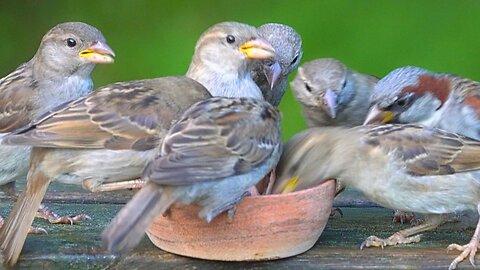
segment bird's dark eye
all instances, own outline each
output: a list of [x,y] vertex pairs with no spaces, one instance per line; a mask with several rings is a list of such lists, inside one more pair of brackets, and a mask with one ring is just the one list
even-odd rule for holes
[[395,105],[398,107],[404,108],[405,107],[408,105],[409,105],[413,98],[413,95],[409,94],[409,95],[402,96],[395,101]]
[[342,89],[346,87],[347,83],[347,79],[345,79],[342,85]]
[[296,62],[298,59],[299,55],[297,54],[294,58],[291,63],[291,65],[295,63],[296,63]]
[[67,46],[72,48],[76,46],[77,44],[76,40],[72,38],[69,38],[66,40]]
[[308,83],[305,82],[305,86],[308,92],[312,92],[312,90]]
[[235,37],[232,35],[227,35],[226,39],[229,44],[231,44],[235,42]]

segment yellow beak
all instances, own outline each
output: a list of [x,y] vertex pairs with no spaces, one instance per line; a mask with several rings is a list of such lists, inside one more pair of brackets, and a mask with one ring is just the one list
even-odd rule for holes
[[79,55],[84,58],[88,61],[93,63],[102,64],[113,63],[114,61],[115,54],[113,51],[105,42],[98,41],[93,44],[93,45],[86,49],[81,51]]
[[363,124],[363,125],[376,124],[386,124],[393,120],[395,117],[395,113],[391,111],[384,111],[379,109],[377,105],[373,105],[369,112]]
[[289,193],[294,191],[296,189],[299,176],[294,176],[294,177],[287,181],[283,188],[281,192],[281,194]]
[[241,45],[239,49],[247,55],[247,58],[252,59],[257,59],[259,60],[266,59],[274,57],[275,53],[274,49],[269,42],[262,38],[256,38],[248,41]]

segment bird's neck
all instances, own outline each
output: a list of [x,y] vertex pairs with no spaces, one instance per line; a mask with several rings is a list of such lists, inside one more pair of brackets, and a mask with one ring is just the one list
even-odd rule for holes
[[59,71],[54,67],[40,65],[32,59],[27,65],[31,65],[31,77],[36,89],[35,94],[38,101],[36,104],[40,106],[37,111],[40,114],[53,108],[63,103],[88,94],[93,90],[93,82],[90,76],[92,68],[87,71],[83,70],[72,73],[66,73]]
[[38,80],[54,82],[60,82],[69,78],[76,77],[81,80],[90,80],[91,74],[94,68],[95,68],[95,64],[91,63],[84,64],[79,66],[72,65],[70,69],[61,64],[58,60],[53,57],[41,57],[38,53],[31,59],[29,63],[32,67],[34,79]]
[[261,90],[253,80],[249,71],[248,66],[228,65],[229,64],[219,65],[219,63],[213,63],[206,61],[201,62],[197,59],[194,59],[187,73],[187,76],[199,82],[209,91],[212,96],[233,97],[233,98],[246,97],[258,99],[264,99]]

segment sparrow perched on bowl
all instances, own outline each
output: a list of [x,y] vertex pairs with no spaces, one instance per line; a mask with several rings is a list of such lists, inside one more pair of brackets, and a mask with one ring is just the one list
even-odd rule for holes
[[352,127],[362,124],[368,111],[370,95],[378,79],[372,76],[360,73],[350,69],[338,60],[331,58],[321,58],[304,63],[298,70],[297,75],[291,83],[291,87],[295,97],[302,106],[305,118],[309,127],[336,126],[345,126]]
[[288,77],[298,66],[302,57],[302,40],[299,34],[291,27],[283,24],[273,23],[267,23],[257,28],[259,34],[269,42],[274,47],[276,56],[272,59],[267,59],[257,63],[252,73],[252,77],[261,90],[265,100],[275,106],[279,105],[287,87]]
[[[365,120],[365,124],[394,123],[416,123],[431,127],[439,128],[476,139],[480,139],[480,83],[472,80],[449,74],[439,74],[417,67],[408,66],[396,69],[388,74],[377,83],[372,94],[372,106],[368,115]],[[394,221],[408,219],[412,216],[396,211]]]
[[158,154],[144,169],[143,176],[147,183],[118,214],[103,234],[105,244],[111,252],[123,252],[136,246],[155,217],[163,214],[174,204],[197,204],[202,207],[198,215],[209,222],[219,214],[237,204],[248,189],[253,186],[272,170],[277,163],[281,152],[280,113],[276,108],[266,101],[251,99],[213,98],[194,104],[171,129],[165,138]]
[[[284,152],[277,168],[278,181],[274,191],[281,192],[286,188],[294,190],[302,189],[317,185],[326,179],[338,179],[345,185],[360,191],[369,199],[385,207],[405,211],[412,211],[427,214],[426,223],[399,231],[385,240],[374,236],[368,237],[360,247],[396,245],[421,241],[419,233],[436,228],[445,221],[443,215],[460,210],[473,209],[480,212],[480,180],[480,142],[463,136],[437,129],[433,129],[415,125],[386,125],[384,126],[362,126],[353,128],[337,127],[312,128],[293,137],[284,147]],[[469,257],[472,264],[479,244],[480,222],[469,244],[462,246],[453,243],[448,249],[457,249],[463,252],[450,264],[450,269],[454,269],[458,263]]]
[[[58,181],[82,185],[90,191],[104,191],[140,187],[144,183],[139,179],[147,162],[155,157],[156,149],[161,143],[172,124],[195,102],[211,97],[210,93],[215,94],[225,93],[234,96],[244,97],[257,96],[262,98],[260,90],[250,77],[251,62],[274,56],[273,48],[266,42],[259,39],[255,28],[240,23],[229,22],[218,24],[207,30],[199,39],[188,75],[200,82],[184,77],[171,77],[112,84],[101,88],[88,96],[72,101],[41,117],[30,125],[6,137],[3,142],[7,144],[26,145],[34,146],[27,185],[0,233],[0,245],[4,252],[5,264],[14,265],[18,259],[26,236],[25,226],[31,224],[33,217],[32,211],[40,202],[50,181]],[[209,86],[207,90],[200,83]]]
[[[19,66],[15,71],[0,79],[0,139],[11,132],[29,123],[35,118],[57,106],[67,101],[90,93],[93,89],[91,74],[96,64],[110,63],[114,61],[114,52],[107,44],[104,37],[100,31],[94,27],[80,22],[68,22],[56,25],[44,35],[37,52],[31,60]],[[0,145],[0,188],[12,195],[14,190],[15,181],[27,177],[31,146],[12,146]],[[55,217],[43,206],[42,215],[53,223],[68,223],[69,219],[65,217]]]

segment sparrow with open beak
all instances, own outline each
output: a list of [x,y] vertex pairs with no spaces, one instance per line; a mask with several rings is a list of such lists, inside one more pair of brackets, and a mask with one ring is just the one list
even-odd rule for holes
[[271,59],[267,59],[257,63],[252,73],[252,77],[260,88],[265,99],[273,105],[278,107],[287,88],[288,76],[296,69],[300,62],[302,57],[302,41],[300,36],[292,27],[282,24],[272,23],[268,23],[257,28],[260,35],[273,45],[275,52],[275,57]]
[[372,76],[360,73],[350,69],[338,60],[331,58],[321,58],[303,64],[299,69],[296,77],[291,83],[292,90],[297,100],[302,106],[305,118],[309,127],[334,126],[347,126],[352,127],[362,124],[368,111],[369,101],[371,92],[378,79]]
[[4,251],[5,264],[14,265],[18,259],[26,236],[25,226],[31,225],[33,210],[37,207],[44,195],[51,180],[81,185],[93,192],[142,187],[143,183],[139,178],[145,166],[157,153],[157,148],[174,122],[195,102],[211,97],[210,93],[217,94],[226,93],[235,97],[262,97],[259,89],[250,77],[251,61],[274,56],[273,49],[267,42],[257,40],[258,35],[255,28],[243,24],[227,22],[215,25],[206,31],[199,39],[188,75],[198,80],[208,87],[208,91],[199,83],[187,77],[169,77],[112,84],[101,88],[86,97],[74,100],[38,119],[29,126],[5,137],[3,143],[34,146],[27,185],[0,233],[0,244]]
[[[44,35],[37,52],[31,60],[21,65],[14,71],[0,80],[0,139],[10,132],[27,124],[40,115],[60,104],[91,92],[93,88],[91,74],[96,64],[113,63],[114,53],[107,44],[104,37],[100,31],[94,27],[80,22],[68,22],[59,24],[54,27]],[[0,145],[0,188],[13,195],[16,180],[24,179],[27,175],[31,148],[27,146],[12,146]],[[40,215],[53,223],[69,223],[73,220],[80,220],[86,217],[81,215],[73,219],[66,217],[57,217],[43,206]]]
[[[361,247],[381,247],[392,245],[411,243],[420,241],[419,233],[436,228],[444,222],[443,214],[451,213],[460,210],[474,209],[480,213],[480,180],[480,142],[463,136],[437,129],[432,129],[414,125],[388,125],[384,126],[362,126],[349,129],[342,127],[313,128],[295,136],[284,146],[284,152],[277,168],[278,181],[274,191],[278,193],[286,189],[297,190],[317,185],[326,179],[338,179],[345,185],[361,191],[367,198],[387,208],[411,211],[427,214],[426,223],[397,232],[385,240],[374,236],[368,237]],[[462,246],[453,243],[449,248],[463,251],[451,262],[450,269],[454,269],[458,263],[468,257],[473,266],[480,235],[480,220],[469,244]]]

